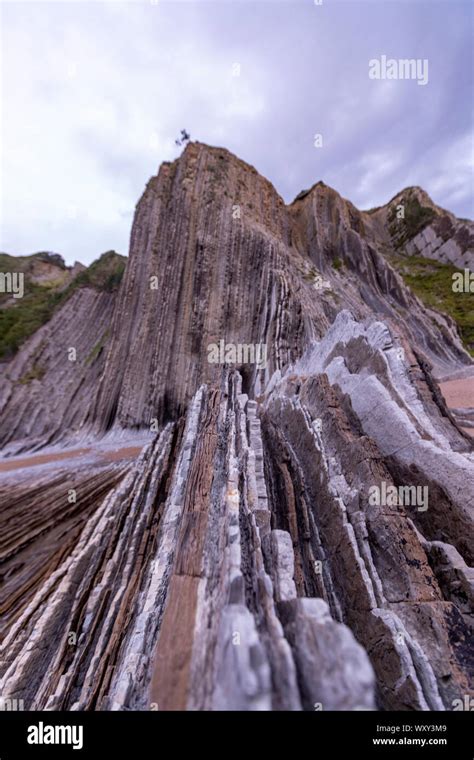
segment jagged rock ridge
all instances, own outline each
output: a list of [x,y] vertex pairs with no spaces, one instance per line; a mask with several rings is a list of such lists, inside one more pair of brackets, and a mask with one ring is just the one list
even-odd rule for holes
[[[386,260],[385,247],[390,245],[381,212],[361,212],[320,182],[287,208],[272,186],[253,169],[224,150],[191,143],[177,162],[163,165],[137,205],[127,267],[118,291],[77,290],[50,322],[38,330],[10,364],[1,387],[2,419],[0,439],[7,452],[122,435],[127,430],[148,431],[149,441],[138,458],[91,466],[78,459],[27,470],[20,485],[14,472],[0,473],[1,518],[14,523],[0,544],[5,583],[0,655],[0,695],[23,699],[31,709],[373,709],[446,710],[472,690],[472,561],[474,462],[472,444],[445,405],[433,372],[469,371],[472,365],[451,320],[425,309]],[[207,346],[219,340],[267,345],[268,366],[223,367],[207,362]],[[427,510],[408,504],[373,504],[369,493],[383,484],[385,488],[428,488]],[[46,374],[30,383],[18,383],[38,350],[42,353]],[[77,490],[77,501],[61,511],[70,488]],[[67,362],[66,350],[74,345],[78,362]],[[149,433],[152,419],[160,426],[157,435]]]
[[[127,267],[105,329],[98,331],[87,288],[81,289],[70,311],[78,324],[62,329],[68,315],[58,312],[8,368],[0,385],[0,400],[4,422],[0,435],[2,445],[26,437],[54,439],[87,428],[103,432],[113,427],[148,427],[155,416],[162,421],[181,415],[201,382],[215,381],[217,368],[207,363],[207,346],[223,338],[228,342],[267,345],[268,363],[265,371],[242,366],[245,390],[258,395],[275,370],[283,369],[300,355],[310,341],[323,335],[341,308],[348,308],[358,320],[376,312],[394,325],[401,341],[408,341],[442,372],[471,364],[451,320],[422,307],[384,257],[379,221],[371,214],[362,213],[321,182],[287,208],[270,183],[227,151],[191,142],[177,162],[162,165],[157,176],[151,179],[136,209]],[[59,329],[67,346],[78,346],[78,363],[63,362],[63,377],[72,389],[63,394],[65,405],[52,401],[49,392],[56,376],[56,355],[37,356],[42,341],[49,343]],[[18,416],[14,410],[27,404],[32,390],[19,384],[25,365],[30,366],[40,363],[44,373],[35,396],[35,413]],[[88,396],[94,387],[95,405],[85,407],[81,395],[73,391],[78,381]],[[317,290],[318,276],[332,287]],[[68,426],[64,425],[65,406],[68,410]]]

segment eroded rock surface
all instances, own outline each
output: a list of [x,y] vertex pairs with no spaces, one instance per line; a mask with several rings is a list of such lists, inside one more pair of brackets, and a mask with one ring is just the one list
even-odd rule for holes
[[[192,142],[177,162],[163,165],[137,205],[126,272],[117,291],[79,288],[8,364],[0,382],[0,439],[5,467],[0,469],[0,564],[1,570],[0,697],[22,699],[29,709],[95,710],[447,710],[472,690],[472,649],[474,452],[468,430],[470,409],[448,410],[435,377],[472,372],[472,361],[463,347],[452,319],[424,308],[388,263],[390,208],[362,213],[321,182],[286,206],[268,181],[229,152]],[[208,346],[220,342],[266,346],[266,366],[239,362],[234,366],[208,362]],[[117,458],[93,457],[100,442],[133,434],[146,441],[138,457],[130,447]],[[54,453],[82,444],[87,458],[11,459],[54,445]],[[41,376],[30,375],[35,364],[42,367]]]

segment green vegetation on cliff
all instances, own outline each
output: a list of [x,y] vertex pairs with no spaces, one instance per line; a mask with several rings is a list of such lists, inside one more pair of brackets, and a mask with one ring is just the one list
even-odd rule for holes
[[428,225],[432,222],[436,215],[434,210],[428,206],[422,206],[413,191],[407,190],[400,202],[404,207],[404,219],[397,219],[395,204],[391,207],[388,214],[389,230],[396,248],[402,248],[408,241],[412,239]]
[[453,274],[459,271],[456,267],[433,260],[418,256],[405,257],[397,256],[391,256],[389,261],[401,275],[406,283],[425,305],[448,315],[456,322],[460,335],[467,350],[474,356],[474,300],[472,294],[468,292],[462,293],[453,292]]
[[126,262],[126,258],[113,251],[108,251],[90,265],[89,267],[78,274],[69,287],[69,289],[75,289],[78,287],[90,287],[103,291],[111,292],[117,289],[121,281],[125,268]]
[[[21,346],[34,332],[51,319],[56,310],[63,305],[78,287],[91,287],[101,291],[112,292],[118,288],[125,268],[126,258],[112,251],[108,251],[86,269],[84,269],[71,279],[71,271],[66,268],[61,257],[56,254],[39,253],[31,256],[15,257],[0,253],[0,272],[22,272],[24,276],[24,297],[15,299],[6,293],[0,293],[0,361],[12,358]],[[38,277],[38,269],[41,270],[41,264],[51,265],[51,277],[46,266],[43,279]]]

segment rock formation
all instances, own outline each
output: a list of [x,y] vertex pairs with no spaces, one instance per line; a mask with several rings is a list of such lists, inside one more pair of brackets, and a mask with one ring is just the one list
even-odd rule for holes
[[[462,428],[471,410],[449,411],[437,382],[440,376],[472,376],[473,363],[452,318],[422,304],[391,264],[391,255],[408,255],[439,224],[462,250],[454,263],[468,267],[472,254],[463,223],[437,209],[418,188],[403,192],[410,208],[405,229],[393,229],[393,202],[364,213],[320,182],[286,206],[269,181],[227,151],[190,142],[177,162],[163,164],[137,204],[126,270],[119,286],[106,290],[84,281],[6,365],[0,385],[1,593],[0,697],[22,699],[30,709],[103,710],[357,710],[451,710],[454,701],[472,693],[473,651],[472,647],[474,454],[471,438]],[[266,347],[266,363],[209,363],[208,347],[219,343]],[[136,437],[141,454],[123,449],[114,459],[95,456],[101,447]],[[433,211],[415,215],[412,199]],[[35,467],[34,450],[51,458]],[[401,494],[405,498],[375,499],[381,493]],[[431,245],[430,255],[452,256]]]
[[[397,247],[404,246],[406,253],[410,256],[416,255],[454,265],[460,269],[467,268],[474,271],[474,223],[466,219],[459,219],[449,212],[435,205],[426,193],[420,187],[408,188],[395,196],[386,206],[373,211],[373,222],[380,224],[381,234],[389,238],[391,243]],[[397,219],[397,210],[401,205],[405,211],[404,218]]]

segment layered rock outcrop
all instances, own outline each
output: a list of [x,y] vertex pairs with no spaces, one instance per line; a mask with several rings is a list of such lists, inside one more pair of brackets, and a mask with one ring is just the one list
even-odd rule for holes
[[403,247],[405,252],[410,256],[416,255],[431,259],[463,269],[474,270],[474,223],[467,219],[459,219],[449,212],[437,206],[420,187],[406,188],[383,207],[374,211],[371,217],[380,237],[384,237],[398,248]]
[[[0,385],[0,436],[6,469],[0,469],[0,565],[2,573],[0,648],[0,698],[22,699],[29,709],[102,710],[354,710],[358,709],[447,710],[472,691],[473,659],[472,636],[474,455],[471,439],[446,407],[435,375],[472,371],[472,362],[451,319],[424,307],[391,266],[386,253],[394,245],[384,211],[361,212],[320,182],[287,207],[267,180],[227,151],[191,142],[177,162],[163,165],[137,205],[126,271],[118,289],[97,290],[84,283],[9,363]],[[220,343],[264,346],[266,362],[209,363],[209,345]],[[92,459],[99,440],[119,441],[128,431],[147,441],[138,457],[127,454],[110,461]],[[79,441],[87,444],[88,458],[41,462],[11,458],[25,451],[70,452]],[[41,376],[30,377],[34,364],[42,366]]]
[[[148,427],[154,418],[163,422],[181,415],[201,382],[215,381],[220,369],[208,362],[208,346],[222,339],[233,344],[265,344],[268,357],[266,369],[241,366],[245,390],[258,396],[275,370],[283,369],[298,357],[311,340],[321,338],[340,310],[347,307],[358,320],[376,312],[394,326],[401,338],[419,350],[440,372],[471,364],[451,320],[423,307],[388,263],[374,216],[361,212],[321,182],[301,195],[287,208],[269,181],[227,151],[191,142],[177,162],[162,165],[157,176],[151,179],[137,207],[131,235],[129,262],[117,294],[100,300],[80,288],[73,303],[37,332],[20,357],[9,366],[0,384],[2,416],[9,421],[0,431],[0,444],[32,436],[45,441],[80,432],[83,423],[100,434],[114,427]],[[55,410],[49,396],[54,379],[66,402],[68,424],[65,430],[65,408],[60,402]],[[12,409],[30,403],[30,425],[20,418],[15,425]],[[57,350],[51,332],[71,315],[75,321],[65,328]],[[39,365],[43,374],[25,387],[17,384]],[[62,344],[78,349],[73,373]],[[35,354],[42,343],[52,345],[53,356]],[[83,394],[89,397],[94,387],[94,403],[84,410]],[[97,317],[93,300],[104,317]]]

